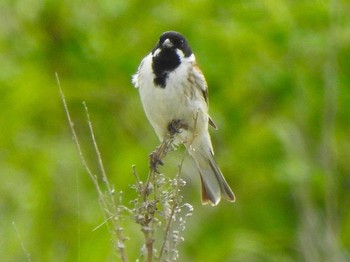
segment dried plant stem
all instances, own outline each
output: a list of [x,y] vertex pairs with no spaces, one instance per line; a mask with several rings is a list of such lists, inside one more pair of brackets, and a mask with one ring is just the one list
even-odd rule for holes
[[151,233],[152,229],[148,228],[144,228],[143,232],[145,237],[146,242],[145,243],[147,251],[147,262],[152,262],[153,260],[153,242],[154,244],[153,234]]
[[150,192],[149,191],[149,186],[152,178],[153,181],[155,175],[159,172],[158,171],[157,169],[159,165],[163,165],[162,161],[165,157],[168,151],[171,150],[174,140],[176,136],[176,133],[168,133],[161,144],[160,145],[155,151],[151,153],[150,158],[150,168],[149,173],[144,190],[143,195],[144,199],[146,199]]
[[[60,82],[59,78],[56,72],[56,78],[61,98],[67,118],[73,138],[73,140],[76,146],[82,163],[84,168],[88,174],[92,181],[97,191],[101,207],[104,212],[105,220],[107,227],[110,232],[111,236],[114,236],[113,242],[117,247],[122,261],[127,262],[128,260],[126,254],[124,242],[127,239],[123,236],[122,231],[117,218],[118,213],[118,209],[114,199],[113,191],[108,181],[103,165],[102,159],[95,138],[87,107],[85,103],[83,103],[84,108],[86,113],[91,137],[93,142],[95,152],[97,156],[99,163],[100,170],[103,182],[104,182],[107,188],[108,193],[107,197],[103,192],[97,178],[92,172],[88,165],[82,152],[81,146],[77,135],[74,127],[74,123],[71,118],[70,114]],[[110,227],[109,223],[111,223],[112,229]]]
[[[111,186],[105,171],[101,155],[96,141],[93,128],[88,109],[84,101],[83,104],[86,114],[90,133],[98,161],[103,182],[104,182],[107,188],[109,198],[107,199],[111,202],[108,203],[109,205],[105,211],[112,216],[111,222],[115,231],[118,240],[117,247],[122,257],[122,261],[127,261],[125,252],[124,241],[127,239],[123,235],[119,224],[117,218],[118,213],[119,213],[117,205],[115,201],[114,194],[114,190]],[[103,202],[105,196],[103,193],[102,198]]]
[[[99,176],[96,176],[89,167],[83,153],[61,86],[58,75],[56,74],[57,82],[61,98],[75,145],[84,168],[92,181],[98,194],[100,206],[103,211],[104,221],[101,225],[97,226],[94,230],[105,224],[112,238],[113,243],[117,249],[121,259],[124,262],[128,262],[125,245],[126,238],[121,225],[121,220],[125,211],[133,215],[136,223],[140,225],[144,240],[143,256],[145,261],[150,262],[157,260],[165,259],[166,253],[169,257],[169,246],[173,253],[171,261],[176,260],[178,252],[177,253],[176,246],[179,241],[178,235],[184,228],[184,219],[177,220],[177,216],[181,211],[182,206],[180,205],[182,198],[179,194],[180,187],[185,185],[180,178],[181,171],[185,156],[183,158],[175,179],[164,179],[164,176],[158,172],[158,166],[163,164],[163,160],[169,151],[173,149],[174,140],[181,129],[189,128],[178,120],[172,121],[168,127],[168,133],[159,146],[150,156],[149,169],[148,175],[145,183],[141,182],[134,165],[132,169],[136,180],[136,184],[135,188],[138,193],[138,198],[134,201],[135,205],[132,209],[122,205],[121,196],[118,201],[115,197],[114,189],[111,185],[106,174],[100,151],[97,144],[88,108],[85,102],[83,103],[93,147],[98,161],[99,171]],[[163,224],[164,237],[160,246],[160,254],[155,250],[155,231]],[[174,230],[175,221],[179,223],[181,230]],[[190,216],[191,208],[185,217]]]
[[[179,205],[178,201],[174,197],[171,208],[171,212],[167,222],[164,235],[164,239],[160,250],[159,256],[159,260],[162,258],[166,243],[167,243],[167,238],[168,240],[170,230],[174,215],[175,215],[175,211],[178,205]],[[179,187],[179,184],[180,176],[182,168],[185,158],[185,153],[179,166],[179,168],[176,178],[177,181],[175,190],[178,191]]]
[[32,261],[31,260],[31,256],[30,254],[25,247],[24,243],[17,227],[14,221],[13,220],[12,225],[13,225],[16,232],[18,238],[20,242],[22,249],[26,256],[28,262]]
[[[156,205],[158,202],[157,195],[157,186],[156,177],[158,173],[157,167],[163,164],[163,160],[168,152],[173,148],[173,143],[175,139],[179,129],[182,127],[182,123],[179,121],[175,121],[170,124],[168,129],[169,131],[158,148],[150,155],[150,165],[149,174],[145,185],[142,189],[142,195],[144,203],[146,203],[146,213],[144,219],[140,223],[142,227],[141,229],[144,235],[145,240],[145,244],[147,255],[147,262],[153,261],[154,256],[153,252],[154,248],[154,235],[152,223],[154,222],[154,218],[156,210]],[[154,195],[154,199],[149,202],[149,196],[153,189]],[[170,227],[171,220],[173,215],[170,216],[168,223],[168,227]],[[175,210],[175,207],[171,208]],[[150,186],[153,185],[153,188]],[[165,231],[168,232],[168,229]]]

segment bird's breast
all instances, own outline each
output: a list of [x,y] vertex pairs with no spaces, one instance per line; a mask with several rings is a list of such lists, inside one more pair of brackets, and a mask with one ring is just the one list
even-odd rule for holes
[[[204,122],[207,121],[207,115],[204,101],[195,87],[193,87],[190,81],[188,81],[191,68],[191,64],[182,64],[168,74],[167,80],[164,88],[158,86],[154,84],[154,76],[151,65],[145,66],[142,70],[140,77],[141,82],[140,83],[139,90],[144,110],[148,119],[155,130],[160,140],[162,140],[168,131],[168,125],[174,120],[179,120],[189,127],[190,132],[194,125],[193,123],[198,113],[202,116]],[[185,130],[180,136],[182,140],[186,140],[188,134],[187,130]]]

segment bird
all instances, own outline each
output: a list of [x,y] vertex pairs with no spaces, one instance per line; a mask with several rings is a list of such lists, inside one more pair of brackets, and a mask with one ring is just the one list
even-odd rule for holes
[[194,160],[199,172],[201,184],[201,199],[203,205],[208,204],[215,206],[219,203],[222,197],[231,202],[235,202],[235,195],[225,179],[215,160],[211,139],[208,130],[209,125],[216,129],[216,125],[210,117],[208,113],[208,90],[207,83],[203,74],[198,65],[186,38],[181,34],[175,31],[168,31],[161,34],[157,43],[150,53],[142,59],[137,71],[132,77],[133,86],[138,89],[142,105],[146,115],[149,121],[160,141],[162,141],[168,133],[172,123],[181,123],[174,142],[174,145],[184,144],[189,154]]

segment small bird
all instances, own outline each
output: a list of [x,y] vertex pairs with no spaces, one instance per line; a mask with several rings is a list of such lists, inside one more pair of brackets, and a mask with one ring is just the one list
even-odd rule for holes
[[161,142],[169,131],[173,122],[181,122],[181,127],[174,142],[175,145],[184,144],[187,150],[194,160],[199,171],[202,185],[202,203],[205,204],[209,203],[214,206],[218,204],[222,197],[232,202],[235,202],[235,197],[218,166],[214,158],[214,154],[210,137],[208,130],[208,124],[215,128],[216,126],[208,114],[208,90],[206,81],[203,74],[197,64],[193,53],[185,37],[179,33],[174,31],[167,31],[162,34],[153,50],[144,58],[138,68],[137,72],[132,78],[133,85],[138,88],[142,104],[146,115]]

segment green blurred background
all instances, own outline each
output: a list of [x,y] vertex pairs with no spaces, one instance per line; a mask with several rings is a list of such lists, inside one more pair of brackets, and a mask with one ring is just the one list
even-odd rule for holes
[[[217,160],[237,196],[235,205],[224,201],[217,207],[201,206],[198,176],[185,177],[188,183],[184,189],[185,201],[194,205],[194,214],[188,220],[184,243],[180,246],[180,261],[350,261],[350,251],[350,10],[350,1],[294,1],[290,0],[212,1],[207,0],[179,1],[104,0],[100,1],[6,0],[0,2],[0,202],[0,256],[2,261],[27,261],[25,249],[34,261],[118,261],[106,227],[94,228],[103,223],[103,214],[99,206],[96,192],[80,161],[70,133],[56,83],[55,72],[59,75],[84,152],[94,173],[99,169],[92,148],[82,102],[87,102],[107,173],[116,190],[123,191],[125,203],[136,196],[129,185],[135,182],[130,168],[134,163],[141,177],[146,176],[148,155],[159,143],[142,110],[137,91],[129,82],[141,59],[152,49],[162,31],[177,30],[186,36],[206,77],[210,91],[210,112],[220,130],[211,132]],[[133,262],[138,255],[141,235],[136,226],[129,231],[130,258]],[[176,166],[178,159],[175,153],[167,158],[167,165]]]

